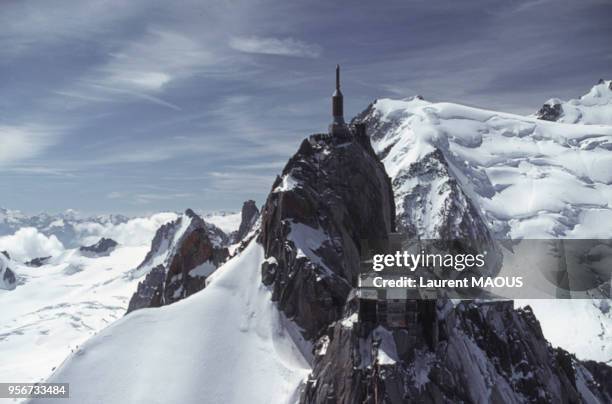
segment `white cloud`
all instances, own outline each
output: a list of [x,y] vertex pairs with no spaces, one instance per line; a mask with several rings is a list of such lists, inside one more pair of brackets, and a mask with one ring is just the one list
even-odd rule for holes
[[291,56],[298,57],[315,58],[319,57],[322,51],[321,47],[315,44],[311,44],[294,39],[290,37],[288,38],[263,37],[251,36],[246,37],[241,36],[230,38],[229,46],[234,49],[242,52],[275,55]]
[[34,125],[14,126],[0,125],[0,164],[13,162],[37,156],[42,151],[56,142],[59,131],[55,129]]
[[111,5],[107,0],[90,0],[71,3],[69,7],[49,2],[42,2],[35,4],[26,1],[18,2],[2,2],[2,13],[0,13],[0,25],[3,35],[0,36],[0,54],[4,59],[31,53],[39,52],[41,48],[60,43],[71,37],[78,35],[81,40],[87,40],[100,35],[110,35],[115,24],[128,20],[131,16],[142,15],[145,1],[135,0],[128,2],[115,2]]
[[5,250],[9,252],[11,258],[24,262],[39,257],[56,256],[60,254],[64,251],[64,247],[60,241],[53,235],[48,237],[41,233],[37,229],[30,227],[20,229],[12,235],[0,237],[0,251]]
[[191,37],[170,30],[150,29],[137,40],[130,41],[121,48],[119,52],[110,54],[110,60],[95,73],[99,76],[93,81],[98,80],[102,85],[126,89],[145,91],[159,91],[167,84],[175,79],[193,74],[197,70],[213,64],[217,61],[210,49],[202,43]]
[[170,212],[164,212],[155,214],[149,217],[137,218],[132,219],[125,223],[114,225],[109,223],[104,225],[97,223],[89,222],[76,225],[76,229],[79,233],[80,242],[84,245],[89,245],[97,242],[100,238],[105,237],[110,238],[123,245],[134,246],[148,246],[153,238],[157,229],[164,224],[177,219],[178,214]]
[[128,72],[121,75],[120,80],[128,82],[136,85],[145,89],[156,90],[160,89],[167,83],[171,81],[171,77],[167,74],[160,72]]
[[20,166],[7,168],[6,171],[17,174],[27,176],[44,176],[67,177],[75,177],[76,175],[68,169],[34,165],[32,166]]
[[213,51],[214,45],[209,41],[200,40],[196,37],[183,34],[173,30],[149,28],[137,38],[125,41],[113,52],[108,53],[106,61],[92,68],[67,88],[53,91],[57,95],[72,99],[72,105],[81,106],[99,102],[144,101],[177,110],[182,110],[179,106],[162,98],[166,86],[177,80],[185,79],[209,69],[217,69],[217,65],[225,60],[222,56]]

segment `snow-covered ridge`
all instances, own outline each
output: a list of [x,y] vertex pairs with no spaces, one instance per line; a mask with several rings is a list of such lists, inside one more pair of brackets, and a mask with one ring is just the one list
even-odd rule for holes
[[549,120],[566,123],[576,123],[594,125],[612,125],[612,80],[602,80],[586,94],[577,99],[572,99],[568,101],[563,101],[557,98],[553,98],[547,101],[535,116],[541,119]]
[[[581,237],[612,237],[612,228],[607,225],[612,219],[612,126],[575,125],[544,121],[535,118],[479,109],[450,103],[431,103],[418,99],[408,101],[382,99],[376,101],[369,109],[364,119],[370,121],[373,144],[391,177],[396,178],[409,172],[414,165],[437,150],[441,152],[451,175],[472,202],[478,206],[485,221],[496,236],[516,238]],[[397,195],[416,194],[419,188],[434,180],[414,177],[393,188]],[[438,221],[433,211],[424,228],[423,237],[435,237],[432,226]],[[399,217],[407,213],[405,201],[395,199]],[[435,204],[433,199],[424,203]]]
[[[124,317],[89,340],[71,355],[48,381],[71,381],[70,403],[114,403],[167,402],[196,403],[207,402],[230,403],[287,403],[296,401],[298,387],[310,369],[289,330],[291,326],[271,301],[269,290],[262,285],[260,266],[264,259],[262,246],[252,240],[247,248],[219,269],[205,290],[172,305],[154,309],[143,309]],[[168,382],[170,374],[174,382]]]
[[[411,229],[424,238],[439,238],[454,225],[464,226],[466,215],[476,222],[481,221],[495,238],[611,238],[612,232],[612,125],[588,125],[546,121],[536,118],[474,108],[452,103],[433,103],[416,98],[405,100],[380,99],[376,101],[357,118],[367,124],[373,145],[392,179],[399,225]],[[520,302],[530,304],[541,321],[545,335],[554,344],[577,354],[579,358],[612,361],[612,313],[604,302],[587,300],[558,302],[536,301]],[[610,82],[605,82],[595,87],[581,102],[591,105],[605,98]],[[582,319],[568,325],[567,317]],[[472,205],[477,215],[468,214]]]

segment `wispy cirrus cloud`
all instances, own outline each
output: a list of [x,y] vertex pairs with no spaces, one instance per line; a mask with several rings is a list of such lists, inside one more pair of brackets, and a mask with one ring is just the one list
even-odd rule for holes
[[182,192],[173,192],[171,191],[155,193],[151,192],[130,192],[112,191],[106,195],[107,199],[117,199],[125,201],[129,203],[141,205],[148,204],[158,201],[169,201],[193,197],[194,193]]
[[7,168],[4,170],[12,174],[17,174],[27,176],[37,176],[70,177],[74,177],[75,175],[70,169],[50,167],[37,165],[31,166],[19,166]]
[[249,53],[310,58],[318,58],[322,52],[321,46],[304,42],[290,37],[286,38],[247,36],[238,36],[230,38],[229,45],[232,49],[242,52]]
[[17,126],[5,125],[0,125],[0,164],[13,163],[22,160],[35,157],[41,153],[48,147],[56,143],[61,133],[60,128],[48,127],[43,125],[27,124]]
[[218,57],[210,46],[201,41],[173,30],[165,29],[150,28],[140,37],[125,44],[116,52],[110,53],[108,62],[95,71],[101,84],[115,87],[146,91],[158,91],[173,80],[190,75],[199,70],[218,63]]
[[132,101],[142,101],[181,111],[181,107],[165,99],[163,94],[166,86],[178,80],[188,78],[197,73],[217,65],[223,59],[203,42],[175,31],[167,29],[149,28],[137,38],[127,41],[108,54],[106,62],[92,68],[67,88],[55,91],[55,94],[77,101],[82,105],[97,103]]

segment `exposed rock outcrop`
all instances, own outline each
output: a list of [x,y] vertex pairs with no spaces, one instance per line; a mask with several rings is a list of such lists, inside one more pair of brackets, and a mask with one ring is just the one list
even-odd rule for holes
[[136,277],[145,275],[144,280],[139,283],[136,291],[130,300],[127,312],[146,307],[157,307],[173,303],[201,290],[205,287],[206,278],[228,258],[228,251],[226,247],[220,246],[213,241],[217,235],[216,228],[203,220],[190,209],[175,221],[164,225],[156,232],[149,251],[144,260],[134,271],[132,276]]
[[110,255],[118,245],[117,241],[107,238],[101,238],[97,243],[87,246],[81,246],[79,249],[82,255],[89,257],[101,257]]
[[563,109],[561,103],[552,103],[548,104],[544,104],[537,112],[536,115],[538,119],[550,121],[557,121],[563,114]]
[[[415,329],[389,329],[377,324],[361,323],[354,314],[331,326],[328,333],[319,340],[313,372],[304,386],[301,402],[349,404],[356,403],[513,403],[536,402],[540,403],[611,402],[610,368],[604,364],[591,362],[582,363],[564,350],[552,348],[544,338],[537,320],[529,308],[514,310],[512,302],[478,303],[461,302],[455,307],[449,302],[438,301],[436,309],[425,318],[422,310]],[[431,324],[434,329],[428,330],[423,324]]]
[[612,124],[612,80],[608,80],[600,79],[597,84],[593,86],[589,92],[577,99],[572,99],[565,101],[555,98],[549,100],[536,112],[535,116],[539,119],[567,123],[577,123],[589,125],[608,125]]
[[273,289],[272,298],[283,312],[301,327],[306,338],[316,337],[333,321],[340,317],[347,295],[356,282],[359,271],[361,241],[366,240],[373,245],[383,241],[394,228],[395,213],[390,181],[371,147],[369,138],[354,131],[345,139],[324,135],[314,135],[304,140],[296,154],[289,160],[282,173],[273,184],[273,188],[262,210],[262,222],[259,240],[264,246],[267,260],[262,267],[262,281]]
[[241,220],[240,225],[238,230],[231,235],[232,243],[237,243],[244,239],[247,235],[252,229],[260,215],[259,209],[258,209],[254,200],[248,200],[243,203],[241,214]]
[[26,262],[25,261],[25,265],[32,267],[40,267],[48,263],[51,258],[51,256],[48,256],[44,257],[38,257]]
[[10,259],[4,254],[0,254],[0,289],[10,290],[14,289],[17,285],[17,278],[13,270],[9,267],[10,263]]

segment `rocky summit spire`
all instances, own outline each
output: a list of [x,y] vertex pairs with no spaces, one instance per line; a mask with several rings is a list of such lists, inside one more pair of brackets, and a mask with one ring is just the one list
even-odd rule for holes
[[340,89],[340,67],[338,64],[336,67],[336,85],[335,90],[332,97],[332,112],[333,120],[331,124],[329,129],[329,133],[333,135],[338,134],[343,134],[347,132],[346,124],[344,120],[343,113],[343,97],[342,93]]

